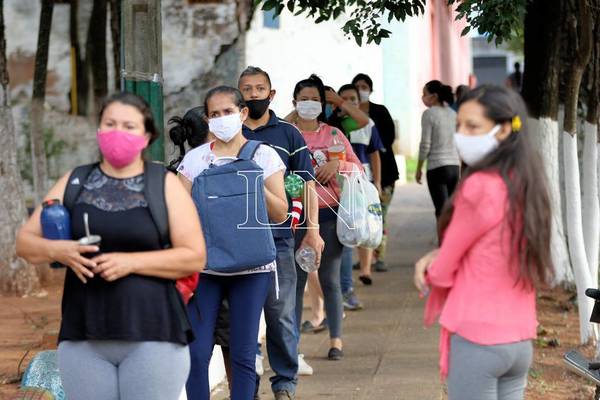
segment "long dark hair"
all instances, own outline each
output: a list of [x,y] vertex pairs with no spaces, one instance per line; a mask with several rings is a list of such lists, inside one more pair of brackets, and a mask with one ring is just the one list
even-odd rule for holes
[[[530,286],[534,286],[549,283],[553,277],[553,270],[550,252],[551,222],[551,204],[542,162],[528,131],[526,106],[517,91],[498,86],[482,86],[465,94],[460,103],[460,105],[473,100],[484,107],[486,117],[498,124],[511,123],[516,116],[520,119],[521,127],[513,128],[513,132],[499,144],[498,148],[478,163],[469,167],[462,179],[463,183],[473,173],[484,171],[494,171],[500,174],[507,187],[509,196],[508,223],[512,240],[512,250],[516,249],[516,255],[519,260],[519,281]],[[450,201],[442,214],[439,227],[443,231],[450,221],[453,211],[452,201]]]
[[102,102],[98,116],[98,122],[102,119],[103,114],[107,107],[114,103],[119,103],[137,108],[136,109],[143,115],[145,131],[150,134],[149,144],[151,144],[159,137],[160,133],[156,126],[150,106],[144,99],[137,95],[129,92],[117,92],[105,98]]
[[293,94],[294,99],[296,99],[300,91],[306,88],[315,88],[318,90],[320,98],[321,98],[322,110],[321,114],[317,117],[317,121],[326,122],[325,111],[325,103],[326,105],[325,96],[325,87],[321,79],[317,75],[313,74],[307,79],[301,80],[296,84],[294,89]]
[[438,80],[432,80],[425,84],[426,91],[432,94],[436,94],[439,100],[443,105],[444,101],[448,106],[449,105],[454,103],[454,99],[452,87],[444,84]]

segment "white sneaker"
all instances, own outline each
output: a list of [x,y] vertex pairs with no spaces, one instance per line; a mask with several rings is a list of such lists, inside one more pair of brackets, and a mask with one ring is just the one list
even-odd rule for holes
[[298,375],[303,376],[309,376],[313,375],[313,369],[304,359],[304,355],[299,353],[298,358]]
[[264,373],[263,361],[264,357],[261,355],[256,354],[255,366],[256,374],[260,376],[262,376]]

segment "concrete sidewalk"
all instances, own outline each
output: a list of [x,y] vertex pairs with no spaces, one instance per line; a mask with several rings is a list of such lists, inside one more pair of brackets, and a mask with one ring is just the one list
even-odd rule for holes
[[[373,273],[374,286],[365,287],[359,281],[356,285],[357,294],[366,307],[363,311],[348,312],[344,325],[344,360],[336,362],[325,359],[329,348],[328,332],[303,335],[301,339],[300,350],[314,370],[314,376],[300,378],[297,394],[297,399],[416,400],[437,400],[441,398],[441,388],[437,365],[437,328],[424,329],[422,322],[424,301],[420,299],[412,284],[413,263],[433,245],[435,237],[434,213],[426,187],[412,184],[397,187],[390,213],[389,242],[387,260],[390,271],[383,273]],[[262,380],[260,393],[262,399],[273,399],[268,378],[273,371],[267,370]],[[226,398],[224,390],[212,398]],[[268,368],[267,356],[264,367]]]

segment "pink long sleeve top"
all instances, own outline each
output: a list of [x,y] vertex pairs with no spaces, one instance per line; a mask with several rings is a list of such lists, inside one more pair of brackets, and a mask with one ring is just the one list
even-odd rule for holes
[[[334,136],[332,133],[335,129],[337,132],[336,136],[341,140],[345,148],[345,156],[346,160],[339,163],[338,173],[348,173],[354,170],[358,170],[362,171],[362,165],[360,161],[353,151],[351,144],[340,130],[324,123],[320,123],[317,131],[301,131],[312,157],[313,165],[316,173],[319,167],[323,165],[329,161],[328,148],[332,145]],[[319,200],[319,208],[333,207],[337,207],[340,197],[340,188],[337,180],[334,176],[325,186],[317,183],[316,189]]]
[[494,172],[478,172],[467,178],[461,185],[454,201],[454,213],[445,234],[438,256],[428,269],[426,277],[432,289],[425,312],[425,322],[430,325],[439,314],[442,331],[440,346],[440,364],[442,377],[447,376],[450,334],[457,334],[470,341],[482,345],[506,344],[535,338],[537,325],[535,290],[518,280],[519,268],[518,257],[513,256],[511,235],[508,223],[508,190],[501,176]]

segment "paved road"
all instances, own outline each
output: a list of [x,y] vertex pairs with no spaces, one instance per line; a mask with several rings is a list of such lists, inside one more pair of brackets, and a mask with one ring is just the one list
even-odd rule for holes
[[[344,325],[344,344],[345,360],[338,362],[327,361],[326,356],[329,346],[327,332],[316,334],[303,335],[300,348],[315,371],[313,376],[300,378],[297,395],[297,399],[408,400],[437,400],[441,398],[441,387],[439,382],[437,364],[437,328],[424,329],[422,325],[423,302],[412,287],[412,265],[419,256],[433,246],[435,234],[433,210],[425,187],[416,185],[398,186],[390,215],[390,237],[388,263],[391,268],[389,272],[374,274],[374,286],[367,287],[357,284],[358,295],[365,304],[366,310],[348,313]],[[272,399],[268,380],[264,376],[260,391],[262,399]],[[225,398],[222,393],[215,398]],[[272,371],[267,371],[265,375],[269,376]]]

